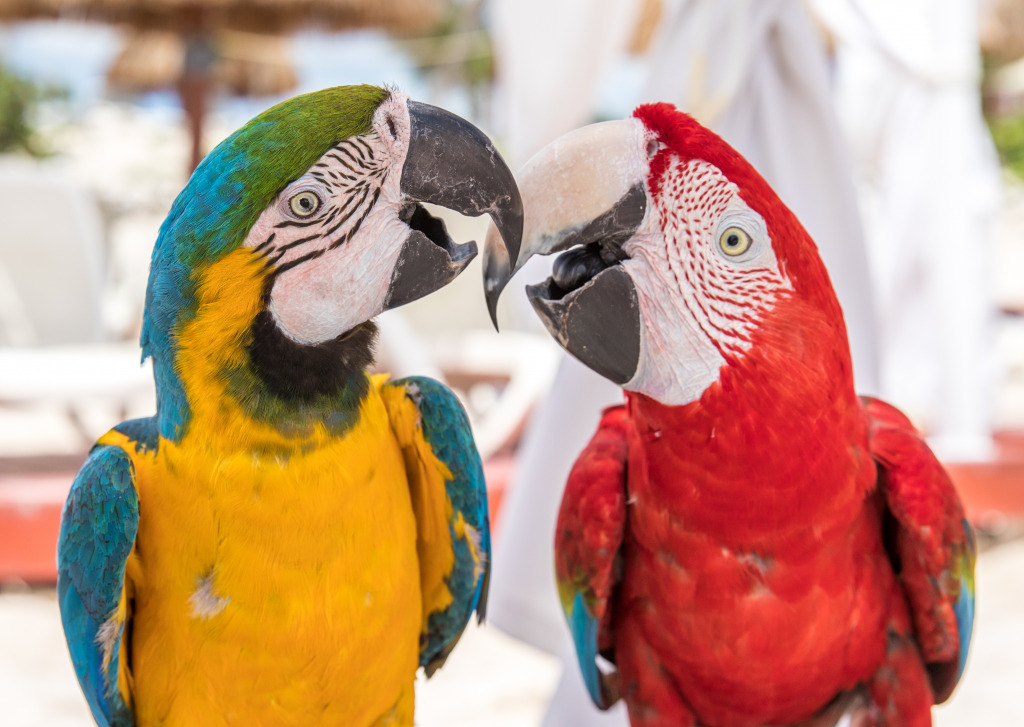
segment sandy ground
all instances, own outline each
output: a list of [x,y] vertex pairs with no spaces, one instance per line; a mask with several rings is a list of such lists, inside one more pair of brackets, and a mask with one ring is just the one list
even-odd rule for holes
[[[547,699],[555,687],[560,667],[556,660],[487,626],[469,629],[446,666],[431,681],[418,683],[417,724],[421,727],[528,727],[539,725]],[[977,578],[979,598],[976,628],[965,678],[949,703],[934,710],[935,727],[1020,727],[1024,722],[1021,688],[1024,683],[1024,539],[988,549],[979,559]],[[63,641],[54,591],[0,592],[0,724],[11,727],[69,727],[91,725],[86,705],[77,687]]]

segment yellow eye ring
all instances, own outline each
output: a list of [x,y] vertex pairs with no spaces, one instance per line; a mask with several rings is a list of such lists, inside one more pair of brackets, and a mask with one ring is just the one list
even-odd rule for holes
[[723,253],[731,257],[739,256],[744,253],[751,247],[752,241],[750,235],[740,227],[732,226],[722,232],[719,238],[719,246]]
[[320,209],[322,203],[319,197],[311,191],[303,191],[290,198],[289,203],[289,207],[292,213],[298,217],[303,218],[307,218],[313,215]]

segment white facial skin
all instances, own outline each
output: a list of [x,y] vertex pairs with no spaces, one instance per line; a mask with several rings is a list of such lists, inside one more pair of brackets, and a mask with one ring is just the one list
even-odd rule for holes
[[[649,198],[648,213],[639,231],[622,247],[630,259],[621,263],[637,289],[642,321],[641,355],[636,375],[623,388],[643,393],[666,405],[681,405],[696,401],[719,376],[726,354],[740,354],[750,348],[750,336],[764,312],[792,285],[778,266],[764,220],[740,198],[738,189],[713,165],[695,159],[684,163],[674,158],[670,163],[657,198]],[[657,140],[648,137],[648,151],[657,152]]]
[[375,112],[370,133],[344,140],[329,151],[300,178],[285,188],[260,216],[243,244],[263,255],[269,264],[280,270],[270,293],[269,310],[281,331],[296,342],[309,345],[329,341],[383,311],[391,276],[410,228],[397,216],[405,203],[399,187],[411,133],[406,94],[394,93]]

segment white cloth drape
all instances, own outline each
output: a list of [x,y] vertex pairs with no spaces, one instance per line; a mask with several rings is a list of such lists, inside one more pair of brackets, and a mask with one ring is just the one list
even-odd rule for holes
[[938,454],[949,459],[983,458],[990,455],[995,371],[993,347],[994,302],[989,291],[989,224],[1000,198],[998,166],[981,113],[979,91],[980,70],[976,0],[820,0],[815,9],[837,37],[837,104],[855,157],[880,320],[881,394],[927,428]]
[[492,25],[503,113],[502,124],[506,156],[513,168],[517,168],[544,145],[561,135],[590,121],[596,91],[609,66],[628,42],[638,8],[636,0],[492,0]]

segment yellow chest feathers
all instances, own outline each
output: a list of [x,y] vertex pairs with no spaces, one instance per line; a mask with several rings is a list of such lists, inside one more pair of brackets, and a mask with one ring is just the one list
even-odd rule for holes
[[140,724],[238,724],[372,724],[400,701],[410,704],[422,617],[416,527],[402,456],[376,388],[372,386],[356,426],[341,439],[324,439],[287,455],[218,452],[217,442],[187,435],[178,445],[162,439],[157,454],[134,454],[140,501],[140,528],[128,571],[128,595],[134,598],[131,650],[135,708]]

